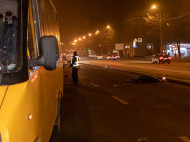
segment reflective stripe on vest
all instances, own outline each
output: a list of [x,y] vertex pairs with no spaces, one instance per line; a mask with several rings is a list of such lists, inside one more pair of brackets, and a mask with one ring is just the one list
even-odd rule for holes
[[[79,63],[81,63],[79,62],[79,56],[75,56],[77,60],[76,60],[75,64],[73,64],[73,67],[76,67],[76,68],[79,67]],[[71,59],[71,64],[72,64],[72,59]],[[72,58],[74,58],[72,57]]]

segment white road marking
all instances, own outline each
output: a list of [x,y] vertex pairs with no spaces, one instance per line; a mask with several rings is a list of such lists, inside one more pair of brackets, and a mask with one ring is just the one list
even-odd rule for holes
[[95,87],[99,87],[101,85],[97,85],[93,83],[91,83],[89,84]]
[[182,137],[177,137],[180,139],[185,142],[190,142],[190,138],[189,138],[185,136],[180,136]]
[[121,103],[125,105],[127,105],[129,104],[125,101],[115,96],[112,96],[112,98],[113,98]]
[[113,87],[117,87],[119,85],[113,85]]

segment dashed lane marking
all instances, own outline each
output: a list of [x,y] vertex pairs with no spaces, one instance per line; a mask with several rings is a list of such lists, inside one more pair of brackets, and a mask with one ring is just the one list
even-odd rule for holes
[[182,137],[177,137],[180,139],[185,142],[190,142],[190,138],[189,138],[185,136],[180,136]]
[[112,98],[113,98],[121,103],[125,105],[127,105],[129,104],[125,101],[115,96],[112,96]]
[[101,85],[97,85],[93,83],[91,83],[89,84],[95,87],[99,87]]

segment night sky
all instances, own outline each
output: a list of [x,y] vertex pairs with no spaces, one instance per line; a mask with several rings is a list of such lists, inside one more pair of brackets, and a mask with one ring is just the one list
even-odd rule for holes
[[[138,11],[144,9],[146,10],[152,3],[155,3],[151,0],[53,0],[54,3],[58,12],[60,27],[61,39],[65,42],[72,41],[74,38],[82,35],[89,32],[93,32],[100,27],[108,24],[113,25],[118,22],[121,22],[122,18],[128,15],[132,12]],[[175,5],[175,1],[178,1],[176,0],[165,0],[165,6]]]

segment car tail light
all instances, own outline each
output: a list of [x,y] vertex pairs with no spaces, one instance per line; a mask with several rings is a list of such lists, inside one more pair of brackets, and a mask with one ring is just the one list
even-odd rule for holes
[[169,57],[167,58],[171,60],[171,57]]
[[160,57],[160,61],[161,60],[165,57]]

